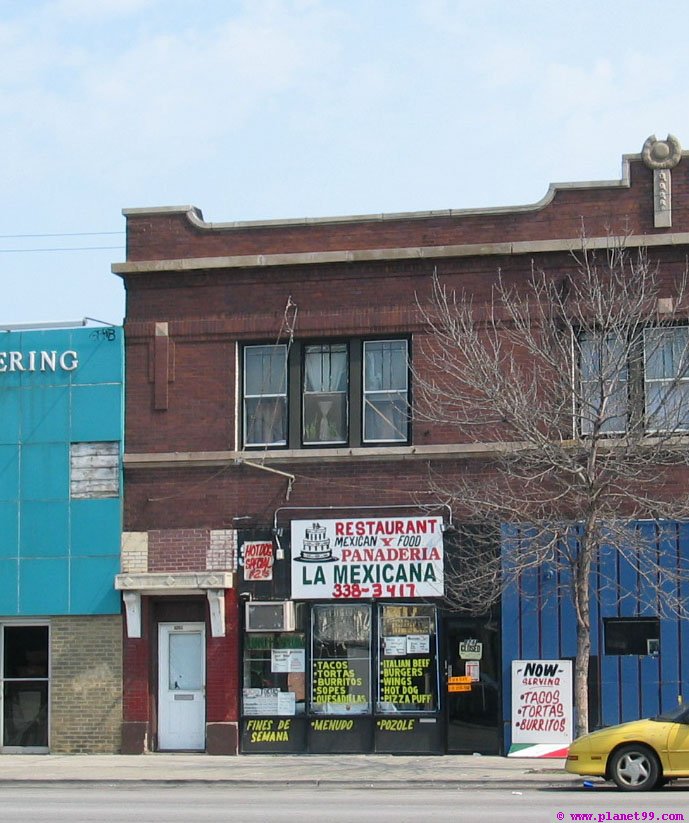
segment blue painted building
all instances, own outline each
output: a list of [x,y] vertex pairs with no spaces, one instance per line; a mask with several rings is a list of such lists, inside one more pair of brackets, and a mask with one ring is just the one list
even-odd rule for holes
[[0,692],[3,696],[0,729],[1,751],[114,751],[118,748],[121,719],[121,632],[120,599],[112,584],[119,567],[122,509],[121,457],[123,434],[123,329],[105,326],[0,332],[0,646]]
[[[666,607],[670,599],[689,601],[689,590],[664,593],[662,585],[655,589],[639,574],[637,566],[612,548],[601,553],[591,573],[591,657],[589,669],[589,724],[591,729],[655,715],[676,705],[678,701],[687,698],[686,685],[689,681],[689,628],[684,620]],[[509,751],[512,743],[512,660],[574,660],[576,652],[576,620],[565,572],[544,565],[521,574],[516,584],[504,593],[502,604],[502,705],[505,751]],[[647,544],[663,562],[685,567],[689,554],[689,523],[644,522],[636,524]]]

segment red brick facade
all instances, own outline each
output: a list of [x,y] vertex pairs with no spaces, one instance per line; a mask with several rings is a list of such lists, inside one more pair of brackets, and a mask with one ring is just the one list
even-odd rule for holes
[[[633,157],[629,167],[629,185],[615,183],[552,188],[543,203],[534,206],[449,213],[444,211],[424,215],[381,215],[366,219],[347,218],[237,225],[206,230],[191,224],[183,213],[156,215],[142,213],[128,216],[127,261],[168,260],[236,255],[256,255],[347,250],[388,249],[450,245],[528,242],[579,237],[583,219],[590,237],[629,230],[636,234],[655,234],[653,215],[653,172]],[[689,181],[681,163],[672,174],[673,222],[679,226],[687,224],[686,192]]]
[[[569,250],[577,248],[583,231],[592,244],[604,245],[609,235],[627,235],[631,245],[647,245],[669,278],[684,268],[689,241],[689,157],[672,170],[672,227],[654,227],[653,171],[636,155],[625,160],[625,178],[618,182],[554,187],[541,204],[521,208],[233,225],[204,224],[198,211],[181,209],[135,209],[127,212],[127,263],[115,266],[127,289],[126,336],[127,389],[125,482],[125,532],[148,532],[148,572],[204,571],[210,530],[270,530],[280,507],[416,507],[428,501],[428,472],[480,471],[478,460],[460,449],[455,432],[435,424],[413,420],[410,443],[384,449],[242,450],[238,363],[241,344],[405,335],[410,339],[413,368],[424,370],[424,324],[418,306],[429,300],[434,271],[453,288],[473,295],[479,310],[499,271],[507,283],[523,283],[534,266],[557,273],[576,268]],[[226,637],[207,637],[208,724],[239,723],[239,612],[236,588],[226,593]],[[155,682],[150,639],[129,639],[125,644],[125,718],[130,724],[145,723],[155,732]],[[284,474],[263,471],[241,461],[259,462]]]
[[209,541],[208,529],[172,529],[163,531],[157,530],[149,530],[149,541],[148,570],[152,572],[177,571],[191,571],[205,568]]

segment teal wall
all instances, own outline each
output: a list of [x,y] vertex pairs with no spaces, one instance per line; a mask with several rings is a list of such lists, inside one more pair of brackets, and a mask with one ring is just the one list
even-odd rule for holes
[[[70,499],[70,443],[108,441],[123,441],[123,329],[111,327],[0,333],[0,616],[119,614],[121,601],[113,586],[115,574],[119,571],[122,506],[122,482],[118,498]],[[9,351],[22,352],[22,365],[29,365],[29,351],[77,351],[79,365],[73,370],[44,371],[11,369]]]

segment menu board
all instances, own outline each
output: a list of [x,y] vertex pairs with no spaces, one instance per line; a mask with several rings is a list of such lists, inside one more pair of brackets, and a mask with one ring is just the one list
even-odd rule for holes
[[431,712],[437,709],[437,680],[435,656],[435,614],[433,606],[384,605],[381,612],[381,638],[379,672],[379,689],[377,710],[382,713],[417,712]]
[[348,660],[328,660],[321,659],[313,661],[312,684],[312,704],[321,704],[314,709],[329,713],[365,713],[368,709],[368,685],[365,678],[358,673]]
[[398,711],[425,711],[434,709],[435,699],[433,684],[435,679],[431,676],[432,662],[429,655],[412,655],[403,657],[385,658],[381,659],[380,680],[380,700],[382,710],[394,708]]
[[572,662],[568,660],[513,660],[512,665],[512,744],[569,744],[573,738],[572,683]]
[[315,714],[366,714],[370,709],[371,605],[355,604],[324,604],[314,606],[312,612],[312,651],[311,712]]

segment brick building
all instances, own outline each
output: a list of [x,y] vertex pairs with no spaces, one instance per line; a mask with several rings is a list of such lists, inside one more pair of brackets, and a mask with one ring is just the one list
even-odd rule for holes
[[[423,339],[428,330],[416,303],[430,296],[434,272],[451,287],[485,302],[499,271],[516,282],[528,278],[534,265],[547,271],[571,268],[584,220],[589,248],[606,248],[612,234],[625,235],[627,248],[647,247],[669,273],[682,270],[689,247],[689,166],[673,137],[624,158],[622,180],[552,186],[541,202],[524,207],[222,224],[206,223],[196,207],[127,209],[127,261],[112,267],[125,283],[127,384],[124,535],[118,584],[125,602],[123,751],[195,749],[213,752],[506,752],[510,743],[510,663],[513,658],[573,657],[571,615],[529,608],[518,599],[499,612],[470,618],[443,607],[443,536],[455,513],[427,497],[429,470],[455,476],[490,454],[491,444],[460,441],[449,427],[415,418],[414,375],[424,371]],[[660,700],[658,664],[676,692],[688,680],[678,661],[689,658],[678,626],[660,661],[635,659],[637,701],[622,714]],[[594,647],[594,658],[601,660],[603,722],[619,717],[623,677],[619,664]],[[457,691],[448,689],[448,677],[460,680]]]
[[119,750],[121,733],[122,622],[120,598],[114,587],[114,577],[119,569],[122,507],[121,448],[123,429],[123,337],[121,327],[73,327],[3,331],[0,355],[0,690],[0,752],[110,752]]

